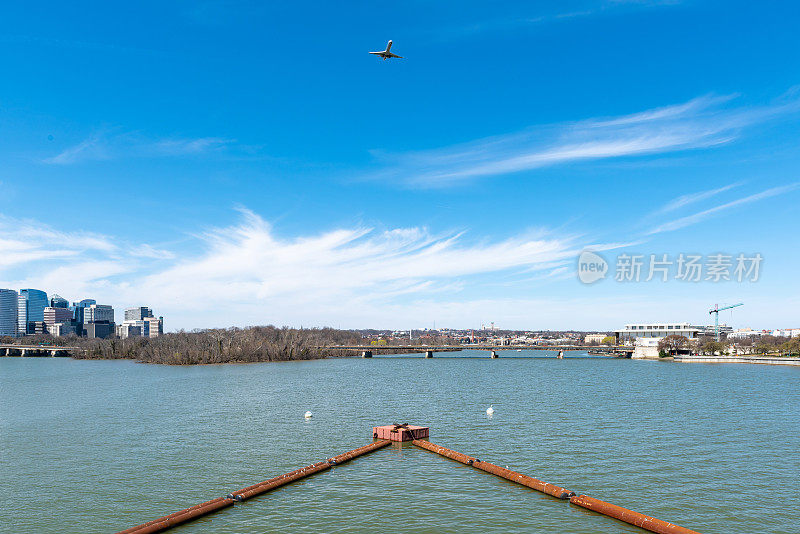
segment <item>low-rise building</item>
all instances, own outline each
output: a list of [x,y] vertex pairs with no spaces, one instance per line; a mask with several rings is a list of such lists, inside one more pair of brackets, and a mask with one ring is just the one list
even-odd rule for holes
[[93,322],[87,323],[84,326],[84,335],[88,338],[100,338],[104,339],[113,336],[115,333],[115,325],[113,322],[105,321],[97,321]]
[[143,323],[143,321],[125,321],[116,327],[116,332],[118,337],[122,339],[126,339],[132,337],[138,337],[142,336],[142,331],[143,325],[134,323]]
[[750,329],[752,328],[746,328],[742,329],[738,329],[727,334],[727,338],[733,340],[739,340],[746,339],[754,337],[759,337],[763,334],[761,331]]
[[691,340],[700,336],[701,329],[686,323],[638,323],[636,324],[626,324],[623,329],[614,331],[616,344],[630,345],[634,345],[638,339],[660,339],[672,335],[679,335]]
[[148,324],[148,334],[150,338],[157,337],[163,335],[163,317],[149,317],[144,319],[144,322]]
[[154,338],[163,335],[163,317],[154,317],[150,316],[137,320],[125,320],[117,329],[117,335],[122,338],[134,337],[138,336]]
[[47,324],[47,330],[49,334],[55,337],[59,337],[76,334],[76,327],[73,321],[68,323],[63,323]]
[[607,334],[596,333],[594,334],[589,334],[585,336],[584,341],[585,344],[597,343],[601,343],[607,336]]

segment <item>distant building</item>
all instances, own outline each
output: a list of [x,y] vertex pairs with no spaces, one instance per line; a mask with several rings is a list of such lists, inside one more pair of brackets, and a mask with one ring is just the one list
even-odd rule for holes
[[33,321],[29,323],[29,333],[35,335],[43,335],[48,333],[47,325],[42,321]]
[[126,339],[132,337],[138,337],[142,336],[143,324],[132,324],[142,322],[144,321],[125,321],[116,327],[116,333],[118,337],[122,339]]
[[76,328],[74,322],[70,322],[68,323],[63,323],[47,324],[47,330],[49,334],[55,337],[67,336],[68,335],[76,334]]
[[691,339],[697,338],[701,332],[700,328],[693,326],[688,323],[646,323],[642,324],[629,324],[625,325],[624,329],[614,331],[616,344],[634,345],[640,339],[657,339],[664,338],[671,335],[679,335]]
[[125,310],[125,321],[136,321],[143,320],[147,318],[153,317],[153,314],[151,308],[145,307],[137,307],[135,308],[129,308]]
[[18,329],[19,335],[34,334],[35,330],[32,324],[38,322],[43,322],[44,318],[44,308],[49,305],[49,301],[45,292],[37,289],[21,289],[18,298]]
[[777,329],[770,332],[770,335],[777,337],[785,337],[792,338],[800,336],[800,329]]
[[69,302],[65,299],[57,294],[53,294],[50,299],[49,306],[56,308],[69,308]]
[[0,289],[0,336],[6,336],[17,337],[18,333],[18,295],[15,290],[7,289]]
[[153,338],[163,335],[163,317],[154,317],[151,308],[145,307],[137,307],[125,309],[125,319],[122,324],[117,329],[117,335],[122,338],[140,336]]
[[148,325],[148,334],[150,338],[157,337],[163,335],[163,317],[156,318],[154,317],[150,317],[145,319],[145,321]]
[[[715,325],[705,325],[703,326],[695,326],[698,330],[700,336],[707,336],[711,337],[715,336]],[[725,324],[720,324],[718,327],[718,331],[720,335],[721,339],[725,339],[733,332],[733,328]]]
[[80,336],[83,329],[84,319],[84,310],[91,305],[96,304],[96,301],[93,299],[85,299],[73,304],[71,308],[73,312],[74,316],[78,329],[79,334]]
[[51,307],[45,307],[43,315],[44,322],[48,325],[53,325],[57,323],[68,323],[73,320],[73,313],[69,309],[61,307]]
[[114,322],[114,311],[112,306],[108,305],[91,304],[83,309],[83,323],[85,324],[95,322],[104,322],[104,321],[112,323]]
[[762,331],[753,330],[750,328],[745,328],[743,329],[739,329],[728,333],[727,338],[733,340],[737,340],[746,339],[757,336],[761,336],[763,334]]
[[100,338],[104,339],[114,335],[115,333],[115,326],[114,322],[102,321],[100,322],[89,322],[84,324],[84,335],[89,338]]
[[597,333],[595,334],[589,334],[585,336],[584,341],[585,344],[596,343],[601,343],[607,336],[607,334]]

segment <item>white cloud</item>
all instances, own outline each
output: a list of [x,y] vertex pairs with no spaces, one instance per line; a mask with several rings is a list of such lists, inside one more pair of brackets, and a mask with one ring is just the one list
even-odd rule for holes
[[434,234],[420,227],[380,230],[361,227],[332,230],[293,238],[280,238],[266,221],[250,211],[242,210],[242,221],[231,227],[213,229],[196,237],[200,242],[202,252],[190,255],[164,251],[148,245],[111,245],[108,236],[59,233],[47,227],[6,226],[12,237],[0,241],[0,252],[16,251],[14,265],[0,263],[0,287],[36,287],[75,299],[90,297],[117,306],[147,305],[172,318],[172,328],[274,323],[326,322],[358,315],[360,310],[416,299],[449,299],[471,286],[473,276],[547,273],[573,259],[583,247],[576,236],[554,236],[543,232],[532,232],[494,241],[474,241],[460,233]]
[[255,301],[280,306],[334,305],[344,307],[354,300],[383,300],[402,294],[421,294],[450,290],[460,278],[512,269],[527,269],[575,255],[578,249],[573,238],[519,236],[492,243],[467,244],[462,234],[433,235],[421,227],[381,231],[365,228],[334,230],[317,235],[286,240],[277,238],[269,224],[253,213],[245,211],[242,223],[234,227],[212,231],[205,235],[206,252],[199,257],[181,261],[164,270],[145,277],[141,282],[147,292],[176,306],[191,308],[235,302]]
[[[574,260],[582,249],[604,250],[625,247],[631,243],[595,243],[582,236],[529,232],[498,240],[475,240],[462,233],[436,234],[419,227],[382,230],[359,227],[338,229],[289,238],[280,237],[267,221],[244,209],[240,221],[228,228],[215,228],[195,237],[201,252],[177,253],[146,244],[133,245],[101,235],[62,232],[34,223],[0,218],[0,258],[15,258],[0,264],[0,287],[37,287],[73,300],[92,298],[115,307],[119,313],[128,306],[147,305],[166,318],[168,329],[274,323],[311,326],[376,327],[425,326],[434,320],[441,325],[467,327],[490,321],[513,328],[614,328],[635,316],[653,316],[651,292],[610,291],[609,283],[591,288],[579,285],[574,274]],[[683,285],[659,300],[658,319],[687,320],[687,310],[700,310],[696,314],[701,321],[720,288]],[[698,214],[691,221],[673,225],[689,224],[720,211],[800,188],[800,184],[767,190]],[[569,278],[586,295],[538,294],[571,284]],[[761,287],[743,288],[758,293]]]
[[733,208],[748,204],[790,192],[799,188],[800,183],[795,183],[784,186],[776,187],[754,194],[687,216],[676,219],[655,227],[648,232],[648,235],[677,230],[703,221],[715,215]]
[[712,97],[705,96],[680,104],[609,119],[594,119],[577,122],[533,127],[521,132],[482,139],[473,142],[433,150],[395,154],[373,151],[383,168],[375,177],[379,179],[400,181],[416,187],[445,187],[484,177],[514,173],[571,162],[665,153],[718,146],[736,140],[744,127],[781,115],[798,112],[800,101],[788,97],[772,105],[758,108],[730,107],[733,96]]
[[741,185],[741,181],[736,183],[730,184],[725,186],[705,191],[683,195],[674,199],[663,206],[659,211],[659,213],[665,213],[678,210],[684,207],[713,197],[717,195],[737,187]]
[[223,150],[232,145],[236,140],[214,137],[192,138],[175,138],[153,139],[135,132],[102,131],[93,133],[90,137],[78,143],[63,150],[58,154],[42,159],[43,163],[57,165],[68,165],[91,161],[99,161],[122,158],[174,157],[196,155]]
[[59,165],[66,165],[88,160],[99,161],[109,159],[109,155],[104,142],[100,136],[93,134],[93,135],[77,144],[67,148],[58,154],[44,159],[44,163]]
[[76,257],[85,252],[89,251],[109,253],[117,247],[105,236],[86,232],[62,232],[32,221],[24,221],[0,215],[0,241],[0,274],[2,269],[17,265],[49,259]]

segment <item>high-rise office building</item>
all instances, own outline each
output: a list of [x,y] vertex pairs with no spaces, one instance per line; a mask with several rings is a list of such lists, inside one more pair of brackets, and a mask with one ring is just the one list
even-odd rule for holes
[[7,289],[0,289],[0,336],[7,336],[16,337],[18,334],[18,295],[15,290]]
[[70,309],[58,307],[46,307],[44,310],[44,323],[48,325],[53,325],[57,323],[70,323],[73,319],[73,315]]
[[52,294],[50,300],[49,307],[60,308],[69,308],[69,304],[68,300],[56,294]]
[[44,308],[49,305],[49,301],[45,292],[37,289],[21,289],[18,298],[18,330],[20,335],[35,333],[33,323],[44,321]]
[[84,312],[85,308],[97,302],[93,299],[84,299],[79,302],[73,303],[71,308],[73,312],[74,318],[79,327],[79,332],[84,322]]
[[140,321],[153,316],[152,310],[147,307],[138,307],[134,308],[129,308],[125,310],[125,321]]
[[83,320],[84,324],[96,322],[105,322],[114,323],[114,311],[112,306],[108,305],[91,304],[83,309]]

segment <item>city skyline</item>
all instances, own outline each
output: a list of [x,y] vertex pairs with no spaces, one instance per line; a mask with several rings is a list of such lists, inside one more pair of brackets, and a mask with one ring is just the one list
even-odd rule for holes
[[[143,302],[169,317],[169,330],[266,324],[401,329],[446,325],[464,329],[492,322],[510,330],[614,330],[630,322],[667,321],[708,324],[714,304],[745,302],[719,319],[737,328],[797,328],[800,284],[796,276],[800,154],[797,150],[800,112],[792,3],[779,3],[769,10],[745,2],[584,0],[533,5],[517,1],[489,8],[477,2],[361,8],[320,4],[313,8],[242,3],[235,11],[213,1],[201,7],[142,5],[140,25],[118,24],[123,12],[100,3],[87,19],[54,2],[32,18],[24,5],[10,7],[2,22],[1,56],[8,74],[0,88],[0,288],[31,288],[131,307]],[[620,256],[660,257],[762,256],[757,281],[669,280],[616,281],[613,272]],[[612,270],[608,278],[586,285],[577,278],[576,261],[585,249],[604,257]],[[383,47],[389,38],[405,59],[382,62],[366,53]]]

